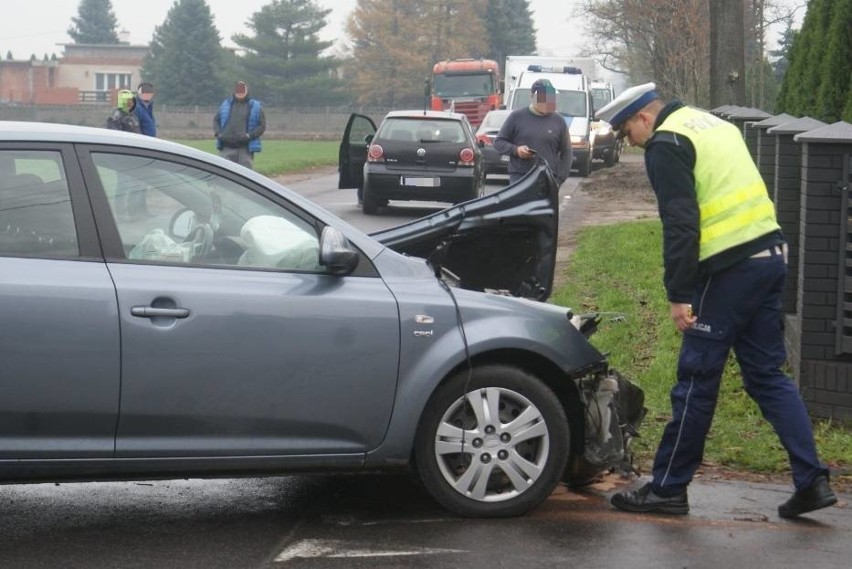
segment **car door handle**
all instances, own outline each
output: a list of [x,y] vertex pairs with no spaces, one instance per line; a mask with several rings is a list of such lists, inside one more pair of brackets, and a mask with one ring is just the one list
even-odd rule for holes
[[131,313],[133,316],[145,318],[163,317],[172,318],[187,318],[190,314],[190,310],[183,308],[157,308],[149,306],[135,306],[131,308]]

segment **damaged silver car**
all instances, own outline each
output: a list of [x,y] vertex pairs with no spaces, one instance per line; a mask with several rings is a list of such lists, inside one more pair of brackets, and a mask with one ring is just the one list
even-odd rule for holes
[[312,472],[414,469],[438,502],[462,516],[519,516],[544,501],[560,480],[579,484],[629,460],[628,444],[642,418],[642,393],[608,367],[607,359],[587,339],[599,320],[545,302],[552,286],[557,229],[556,187],[542,167],[501,192],[369,237],[298,194],[257,173],[213,155],[162,140],[104,129],[0,121],[0,386],[0,483],[226,477]]

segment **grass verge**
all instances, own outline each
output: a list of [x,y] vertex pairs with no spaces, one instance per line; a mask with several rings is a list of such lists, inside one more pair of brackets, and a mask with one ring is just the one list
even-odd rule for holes
[[[254,167],[256,171],[269,177],[276,176],[282,174],[302,171],[321,166],[337,166],[339,142],[334,141],[262,140],[263,151],[255,154]],[[197,149],[216,154],[215,142],[211,140],[174,140],[180,143]]]
[[[572,308],[577,312],[602,311],[624,316],[623,320],[606,318],[598,333],[592,339],[594,344],[609,355],[611,364],[640,385],[645,392],[648,414],[636,447],[640,467],[647,472],[663,428],[670,417],[669,392],[674,380],[680,335],[669,320],[669,307],[662,285],[661,224],[655,220],[585,228],[577,236],[577,246],[568,262],[566,284],[551,297],[551,302]],[[788,458],[772,429],[743,389],[738,367],[732,356],[726,365],[717,409],[705,449],[705,463],[737,470],[777,473],[788,472]],[[852,476],[852,430],[836,421],[814,420],[815,435],[821,458],[838,474]]]

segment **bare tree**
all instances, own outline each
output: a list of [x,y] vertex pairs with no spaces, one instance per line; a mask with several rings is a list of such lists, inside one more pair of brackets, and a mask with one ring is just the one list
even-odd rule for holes
[[802,0],[791,7],[788,2],[780,0],[745,0],[745,58],[747,71],[746,100],[750,106],[770,110],[778,87],[767,57],[766,36],[770,27],[776,24],[793,21],[796,12],[805,9],[807,4]]
[[393,106],[416,105],[423,102],[424,81],[430,74],[433,65],[437,60],[486,55],[488,47],[485,37],[484,24],[481,18],[483,0],[470,1],[456,0],[359,0],[347,22],[347,34],[351,42],[351,56],[354,63],[348,77],[351,90],[356,94],[360,103],[384,104]]
[[663,97],[678,97],[697,104],[706,104],[709,56],[708,7],[706,0],[584,0],[583,11],[588,23],[587,29],[593,40],[593,53],[602,56],[602,64],[608,69],[627,74],[632,82],[655,81]]

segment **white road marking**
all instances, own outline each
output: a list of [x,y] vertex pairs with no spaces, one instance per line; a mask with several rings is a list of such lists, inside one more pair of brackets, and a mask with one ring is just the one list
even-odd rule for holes
[[384,550],[362,549],[358,543],[338,540],[326,540],[306,539],[298,542],[286,548],[275,558],[274,562],[282,563],[301,558],[359,558],[428,555],[455,553],[467,553],[463,550],[427,548],[415,548],[404,550]]

